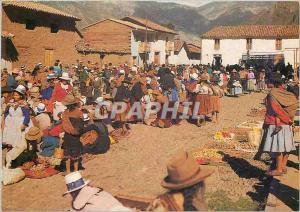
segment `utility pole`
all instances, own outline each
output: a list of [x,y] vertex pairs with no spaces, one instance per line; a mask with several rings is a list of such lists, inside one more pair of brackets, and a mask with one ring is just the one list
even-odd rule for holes
[[148,19],[147,14],[145,14],[146,24],[146,28],[145,43],[145,49],[144,64],[145,64],[144,67],[144,69],[147,64],[147,60],[148,48],[147,49],[148,45]]

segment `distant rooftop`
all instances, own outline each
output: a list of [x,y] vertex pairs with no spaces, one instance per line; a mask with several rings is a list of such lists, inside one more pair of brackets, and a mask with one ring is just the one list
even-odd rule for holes
[[137,17],[131,16],[127,16],[129,17],[124,17],[122,20],[131,22],[148,28],[152,29],[152,30],[164,32],[172,34],[176,34],[178,33],[173,30],[158,24],[151,21],[150,20]]
[[55,15],[61,16],[73,19],[77,21],[81,20],[79,18],[64,12],[49,6],[35,2],[25,1],[2,1],[3,8],[4,7],[15,7],[22,8],[30,10],[42,12]]
[[263,38],[267,39],[276,38],[299,38],[299,26],[297,25],[242,25],[238,26],[222,26],[216,27],[202,35],[201,38],[212,39],[229,39],[250,38]]

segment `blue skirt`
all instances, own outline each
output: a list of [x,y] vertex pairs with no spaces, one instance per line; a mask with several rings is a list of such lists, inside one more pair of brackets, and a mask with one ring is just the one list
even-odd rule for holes
[[264,146],[263,150],[264,152],[277,153],[288,153],[292,151],[296,150],[295,145],[293,138],[292,126],[288,125],[282,125],[282,130],[277,133],[276,135],[272,135],[272,134],[275,129],[275,125],[269,125],[264,131],[264,135],[263,137],[264,141]]

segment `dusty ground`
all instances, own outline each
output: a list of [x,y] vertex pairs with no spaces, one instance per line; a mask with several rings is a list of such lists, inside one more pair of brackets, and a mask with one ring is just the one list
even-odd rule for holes
[[[91,180],[93,186],[101,186],[106,190],[114,194],[128,194],[151,198],[165,191],[160,185],[160,181],[166,174],[166,164],[171,155],[181,148],[188,150],[198,148],[211,141],[215,132],[227,127],[232,127],[241,122],[256,119],[247,116],[251,108],[259,106],[266,94],[259,94],[255,93],[237,98],[224,97],[222,100],[222,109],[219,124],[209,124],[200,128],[186,122],[178,126],[174,126],[168,129],[163,129],[155,128],[143,125],[132,125],[132,132],[130,137],[111,147],[110,151],[103,155],[99,155],[94,159],[88,162],[84,165],[86,169],[82,173],[84,177]],[[68,210],[70,207],[70,197],[61,197],[66,189],[63,176],[57,175],[52,177],[38,180],[30,179],[26,179],[16,184],[2,187],[2,210],[20,210],[24,211],[35,210],[50,210],[55,211]],[[215,169],[217,171],[214,177],[207,180],[207,192],[213,195],[220,192],[220,187],[228,191],[224,192],[233,198],[243,192],[242,197],[249,198],[248,192],[253,192],[253,187],[257,182],[255,176],[250,178],[241,176],[240,173],[235,173],[232,166],[217,167],[213,166],[203,166],[203,168]],[[237,181],[242,190],[238,193],[230,192]]]

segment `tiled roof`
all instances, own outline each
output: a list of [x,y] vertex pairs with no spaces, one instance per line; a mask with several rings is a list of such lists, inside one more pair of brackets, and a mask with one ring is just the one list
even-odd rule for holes
[[77,20],[82,20],[72,15],[68,14],[64,12],[49,6],[35,2],[23,1],[2,1],[2,5],[5,7],[9,7],[8,6],[12,7],[16,7],[23,8],[36,11],[52,14],[69,18]]
[[122,20],[131,22],[148,28],[152,29],[152,30],[164,32],[172,34],[178,34],[175,31],[163,26],[153,22],[147,19],[139,18],[140,17],[127,16],[129,17],[124,17]]
[[201,51],[201,47],[193,43],[187,43],[187,47],[189,52],[192,53],[200,53]]
[[130,50],[128,49],[124,49],[116,48],[113,46],[110,47],[112,48],[105,48],[107,49],[99,48],[95,47],[92,45],[87,41],[82,39],[83,40],[78,41],[75,45],[76,50],[80,52],[85,52],[102,53],[108,53],[125,54],[130,54]]
[[233,38],[231,39],[248,38],[263,38],[267,39],[276,38],[299,38],[299,26],[297,25],[242,25],[238,26],[222,26],[216,27],[202,35],[201,38],[212,39],[228,39]]
[[179,52],[185,43],[185,42],[179,39],[175,39],[174,44],[174,50],[175,52]]
[[1,37],[8,39],[12,39],[14,36],[14,34],[6,32],[7,31],[2,31],[1,33]]
[[111,19],[106,19],[96,22],[85,27],[82,29],[85,29],[89,27],[93,26],[104,21],[105,21],[109,20],[120,24],[125,25],[133,29],[138,30],[142,30],[146,31],[146,30],[150,31],[154,31],[150,29],[147,29],[144,27],[130,22],[122,20],[116,19],[109,18]]

